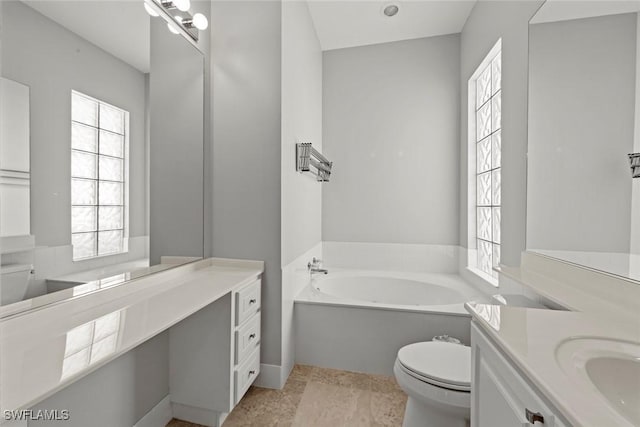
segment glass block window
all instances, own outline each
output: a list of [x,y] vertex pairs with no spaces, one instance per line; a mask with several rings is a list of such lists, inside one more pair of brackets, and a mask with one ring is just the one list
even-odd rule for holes
[[501,185],[501,52],[493,53],[484,61],[475,83],[475,123],[476,166],[475,170],[476,188],[476,236],[477,259],[476,268],[489,276],[498,277],[492,268],[498,266],[500,262]]
[[127,224],[126,199],[127,184],[126,179],[126,159],[128,148],[129,113],[121,109],[72,90],[71,139],[71,223],[73,253],[74,261],[93,257],[127,252]]

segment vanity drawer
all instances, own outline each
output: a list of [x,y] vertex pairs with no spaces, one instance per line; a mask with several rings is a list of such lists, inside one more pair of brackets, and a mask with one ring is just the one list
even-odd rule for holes
[[235,333],[235,363],[239,364],[244,361],[257,345],[259,346],[261,335],[260,336],[261,321],[261,317],[255,314],[251,319],[247,321],[245,325],[239,328]]
[[260,349],[258,346],[245,363],[236,369],[235,374],[235,403],[238,403],[260,372]]
[[240,325],[258,311],[261,305],[261,288],[260,290],[261,281],[257,280],[238,291],[236,295],[236,326]]

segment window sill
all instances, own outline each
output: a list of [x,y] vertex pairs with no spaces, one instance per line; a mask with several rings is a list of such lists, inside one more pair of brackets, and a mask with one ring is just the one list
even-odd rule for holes
[[482,282],[483,284],[488,285],[494,288],[499,288],[499,283],[498,279],[494,277],[489,275],[482,271],[476,268],[471,266],[467,266],[466,271],[472,274],[475,280]]
[[71,260],[75,263],[81,263],[87,261],[103,259],[120,255],[128,254],[129,253],[128,249],[120,252],[94,256],[90,257],[75,259]]

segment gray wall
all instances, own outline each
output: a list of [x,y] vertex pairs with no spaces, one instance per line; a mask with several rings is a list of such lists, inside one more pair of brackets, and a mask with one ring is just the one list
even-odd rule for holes
[[317,182],[313,175],[296,173],[295,143],[310,142],[318,150],[322,152],[322,52],[306,2],[285,2],[283,5],[282,32],[282,142],[281,164],[282,182],[282,266],[286,265],[316,245],[321,241],[322,201],[322,188],[328,184]]
[[150,138],[150,264],[159,264],[161,256],[203,256],[204,244],[204,145],[204,56],[183,37],[177,37],[168,31],[165,21],[156,18],[151,24]]
[[527,103],[528,43],[528,21],[544,1],[540,0],[533,1],[523,0],[521,1],[480,1],[476,3],[461,33],[461,64],[460,87],[461,91],[460,144],[461,149],[460,166],[460,245],[466,248],[468,223],[467,208],[467,187],[468,183],[467,156],[467,130],[468,80],[499,38],[502,38],[502,205],[501,257],[503,264],[510,265],[519,265],[521,252],[525,249],[526,201]]
[[169,392],[168,372],[169,368],[169,333],[162,333],[71,385],[34,406],[33,410],[69,410],[70,417],[69,421],[29,421],[28,427],[56,426],[73,427],[125,427],[132,426],[166,396]]
[[630,248],[632,178],[629,171],[627,154],[633,151],[634,139],[636,60],[636,13],[531,25],[530,30],[528,206],[527,211],[527,248],[532,249],[567,250],[628,253]]
[[281,170],[280,166],[281,148],[281,3],[274,1],[217,1],[212,3],[211,20],[212,62],[212,119],[213,131],[212,163],[213,173],[212,228],[212,248],[213,256],[264,260],[266,264],[263,280],[261,363],[279,365],[281,360]]
[[458,244],[459,200],[459,114],[460,36],[451,35],[329,51],[324,52],[323,77],[323,130],[325,155],[335,163],[330,183],[323,186],[323,207],[322,238],[326,241],[449,244]]
[[71,130],[71,90],[74,89],[129,111],[130,115],[130,198],[130,236],[144,236],[146,227],[145,190],[146,181],[145,154],[145,75],[18,1],[5,1],[3,7],[2,76],[30,86],[31,100],[31,233],[36,236],[36,244],[43,246],[71,245],[70,152]]

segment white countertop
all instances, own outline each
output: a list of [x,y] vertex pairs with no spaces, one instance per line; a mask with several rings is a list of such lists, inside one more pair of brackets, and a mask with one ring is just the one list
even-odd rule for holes
[[472,317],[510,359],[562,414],[573,425],[598,427],[609,426],[632,426],[632,424],[612,409],[606,400],[595,388],[578,384],[563,371],[556,359],[556,350],[562,342],[578,337],[601,337],[636,342],[640,342],[640,321],[636,318],[613,317],[601,314],[546,310],[467,303],[465,307]]
[[0,405],[2,410],[26,409],[156,335],[228,293],[251,282],[260,276],[264,270],[264,262],[216,259],[212,258],[193,263],[143,278],[133,282],[0,320],[0,351],[1,355],[0,374]]

